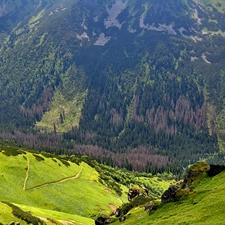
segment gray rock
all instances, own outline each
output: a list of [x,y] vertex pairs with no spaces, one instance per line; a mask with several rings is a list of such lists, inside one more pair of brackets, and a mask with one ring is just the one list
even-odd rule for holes
[[102,215],[103,216],[99,216],[95,221],[95,225],[104,225],[112,223],[111,222],[110,218],[108,216]]
[[174,201],[176,201],[176,197],[177,191],[178,190],[176,186],[174,185],[172,185],[168,188],[169,189],[165,191],[161,197],[161,202],[164,203]]

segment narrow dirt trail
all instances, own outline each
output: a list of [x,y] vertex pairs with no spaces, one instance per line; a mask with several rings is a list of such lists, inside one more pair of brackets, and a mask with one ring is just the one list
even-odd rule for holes
[[65,178],[57,182],[54,183],[62,183],[67,181],[70,180],[79,178],[80,174],[82,171],[83,167],[81,167],[80,171],[74,176]]
[[27,160],[27,167],[26,174],[23,187],[23,190],[26,191],[26,184],[29,176],[30,162],[29,158],[26,156],[25,156]]
[[80,175],[83,169],[83,168],[82,166],[80,170],[76,175],[68,177],[67,177],[57,181],[49,182],[34,186],[34,187],[28,188],[25,190],[31,190],[42,187],[50,185],[62,183],[67,181],[70,180],[79,178]]

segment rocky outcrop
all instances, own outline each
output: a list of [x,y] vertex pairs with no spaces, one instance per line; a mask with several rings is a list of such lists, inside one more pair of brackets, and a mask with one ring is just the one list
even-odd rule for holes
[[191,165],[187,172],[185,176],[184,175],[184,180],[182,185],[181,188],[184,189],[190,188],[192,184],[197,178],[198,177],[202,174],[209,170],[209,165],[205,162],[199,162],[195,164]]
[[20,222],[16,222],[12,221],[8,224],[11,225],[20,225]]
[[119,221],[122,222],[126,220],[126,215],[124,215],[124,214],[121,210],[120,208],[117,208],[114,212],[113,214],[118,218],[119,218]]
[[191,166],[190,166],[182,182],[178,182],[174,185],[170,186],[163,194],[161,197],[161,202],[164,203],[178,200],[182,197],[187,194],[192,190],[193,184],[194,182],[198,182],[198,180],[204,178],[206,174],[211,177],[216,175],[225,170],[225,165],[216,165],[210,164],[210,165],[205,162],[199,162],[195,164]]
[[130,188],[128,194],[128,200],[130,201],[137,196],[139,196],[140,192],[138,189],[134,189]]
[[119,221],[122,222],[126,220],[126,216],[122,214],[119,218]]
[[214,176],[225,170],[225,165],[214,165],[210,164],[209,167],[208,172],[207,170],[207,175],[210,176]]
[[104,225],[112,223],[111,222],[110,218],[108,216],[102,215],[103,216],[99,216],[95,221],[95,225]]
[[144,206],[144,210],[148,212],[148,214],[149,216],[152,210],[154,205],[150,203],[150,204]]
[[148,196],[149,191],[148,190],[148,189],[144,187],[142,188],[138,188],[132,187],[134,188],[130,188],[128,194],[128,200],[130,201],[136,197],[140,195]]
[[176,201],[176,196],[178,188],[174,185],[172,185],[168,188],[169,189],[165,191],[161,197],[161,202],[164,203],[174,201]]

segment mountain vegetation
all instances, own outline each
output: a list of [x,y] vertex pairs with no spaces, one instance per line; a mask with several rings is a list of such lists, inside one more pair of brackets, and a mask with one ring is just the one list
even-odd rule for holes
[[224,165],[225,153],[225,47],[225,3],[220,0],[105,0],[0,0],[0,185],[0,224],[106,224],[169,224],[222,224],[224,220]]
[[[224,168],[213,175],[207,172],[209,167],[209,165],[205,163],[198,163],[190,167],[187,173],[186,182],[188,182],[188,188],[178,190],[177,195],[177,199],[173,201],[166,203],[162,203],[156,207],[153,207],[150,213],[144,210],[145,203],[142,207],[136,207],[131,210],[127,215],[125,221],[123,221],[123,224],[153,224],[155,225],[166,224],[170,225],[175,224],[179,225],[184,224],[189,224],[187,225],[196,224],[223,224],[224,218],[223,207],[224,209],[224,178],[225,174],[224,172]],[[117,218],[112,224],[121,224]]]
[[1,143],[0,150],[0,177],[1,181],[0,194],[0,207],[1,205],[0,220],[1,224],[9,224],[12,220],[21,224],[62,224],[69,221],[73,224],[83,223],[92,225],[99,214],[109,214],[115,209],[127,201],[127,193],[129,188],[135,186],[140,187],[144,186],[149,189],[149,196],[152,198],[158,198],[168,187],[174,181],[174,175],[165,173],[157,176],[147,173],[133,173],[125,170],[121,170],[97,163],[96,161],[92,161],[86,156],[79,157],[74,155],[70,157],[53,155],[42,152],[40,153],[9,144]]
[[225,94],[224,81],[224,3],[216,1],[180,0],[143,1],[119,0],[102,2],[86,0],[82,1],[72,0],[57,1],[43,0],[26,1],[22,0],[10,1],[11,0],[0,1],[0,30],[1,36],[0,79],[0,137],[5,140],[14,141],[28,146],[69,155],[74,153],[85,154],[114,166],[125,167],[131,170],[158,172],[169,171],[180,173],[184,167],[201,159],[222,162],[224,158],[224,100]]
[[174,179],[174,175],[166,173],[154,175],[149,173],[131,172],[124,169],[113,168],[106,165],[100,164],[92,160],[87,156],[61,156],[37,152],[8,143],[1,142],[0,153],[0,177],[1,181],[0,194],[0,224],[18,223],[24,224],[63,224],[67,223],[74,224],[97,224],[101,219],[109,221],[113,224],[162,224],[220,224],[224,219],[224,215],[223,211],[224,205],[224,172],[225,166],[220,166],[210,165],[204,162],[200,162],[190,166],[184,175],[184,179],[177,182]]

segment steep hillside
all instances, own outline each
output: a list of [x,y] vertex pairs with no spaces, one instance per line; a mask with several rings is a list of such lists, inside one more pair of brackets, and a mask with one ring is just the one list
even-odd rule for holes
[[[191,189],[184,189],[179,194],[180,199],[174,202],[165,203],[161,205],[156,209],[153,209],[148,215],[148,210],[144,212],[144,207],[138,207],[130,211],[127,216],[125,221],[123,221],[123,225],[130,224],[139,224],[143,225],[147,224],[162,225],[162,224],[175,225],[188,224],[186,225],[197,224],[212,224],[219,225],[224,223],[224,208],[225,204],[224,197],[224,187],[225,173],[224,171],[216,175],[212,176],[207,176],[206,171],[209,165],[200,163],[191,167],[188,174],[192,174],[192,180],[189,184]],[[111,224],[121,224],[118,219]]]
[[153,176],[150,174],[133,174],[130,172],[122,171],[105,166],[91,160],[87,157],[79,157],[73,156],[64,158],[46,153],[40,153],[26,150],[10,145],[7,146],[1,143],[0,152],[0,204],[1,208],[0,217],[0,223],[7,224],[11,221],[21,222],[21,224],[26,224],[30,221],[42,220],[48,224],[54,221],[61,224],[65,221],[71,221],[73,225],[81,222],[85,224],[94,224],[93,220],[100,214],[109,214],[127,200],[128,187],[135,185],[145,186],[151,190],[149,196],[154,197],[160,196],[162,192],[166,189],[173,179],[171,175],[161,175],[168,180],[163,180],[159,177]]
[[[120,0],[99,2],[87,0],[77,1],[49,1],[34,1],[33,8],[25,4],[21,13],[28,15],[10,31],[1,48],[0,73],[2,77],[0,84],[0,123],[1,137],[8,140],[13,139],[37,147],[61,145],[75,152],[85,153],[100,159],[104,154],[104,160],[118,166],[124,166],[130,169],[150,171],[156,168],[161,170],[177,168],[176,165],[186,166],[203,158],[214,160],[216,154],[221,159],[219,152],[224,150],[224,99],[225,95],[224,80],[224,3],[212,1],[176,0],[167,1],[143,0],[136,2],[130,0],[124,1]],[[2,14],[3,19],[16,12],[7,10],[6,2],[2,10],[7,14]],[[46,133],[41,138],[37,137],[39,133]],[[139,155],[135,160],[134,154]],[[117,157],[117,152],[122,153]]]
[[[67,2],[58,0],[55,1],[51,0],[32,0],[28,1],[24,0],[0,0],[0,33],[2,37],[8,38],[7,35],[12,34],[12,31],[16,31],[10,38],[13,39],[15,35],[20,36],[25,33],[26,33],[33,28],[45,17],[52,11],[58,10],[59,11],[62,6],[65,7],[67,6]],[[5,39],[2,38],[1,41]]]

